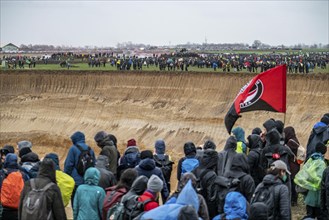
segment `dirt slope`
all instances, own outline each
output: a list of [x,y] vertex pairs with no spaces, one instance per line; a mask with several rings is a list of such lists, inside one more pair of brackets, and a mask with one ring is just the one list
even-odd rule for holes
[[[62,162],[71,143],[69,138],[72,133],[77,130],[83,131],[86,135],[87,143],[98,151],[92,137],[100,130],[104,130],[116,135],[119,141],[119,148],[123,151],[126,141],[131,138],[135,138],[141,147],[152,149],[156,139],[163,138],[166,142],[169,150],[176,161],[182,154],[183,143],[190,140],[199,145],[209,138],[213,139],[217,145],[218,149],[222,148],[228,136],[223,123],[223,119],[237,93],[243,85],[251,79],[254,75],[237,73],[233,74],[205,73],[113,72],[92,72],[30,71],[1,71],[0,76],[0,144],[15,143],[20,140],[27,139],[33,142],[35,151],[42,156],[47,152],[54,151],[60,155]],[[305,145],[313,124],[319,120],[323,113],[329,112],[329,74],[304,76],[298,75],[289,75],[288,80],[286,125],[294,126],[303,145]],[[243,127],[248,135],[255,126],[262,127],[262,122],[271,117],[283,120],[285,115],[278,113],[257,111],[243,114],[236,124]]]

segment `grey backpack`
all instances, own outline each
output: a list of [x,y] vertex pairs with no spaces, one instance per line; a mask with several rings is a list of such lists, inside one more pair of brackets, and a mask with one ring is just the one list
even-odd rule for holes
[[21,220],[25,220],[40,219],[48,220],[53,219],[51,209],[48,213],[47,206],[47,201],[46,192],[52,185],[56,184],[52,182],[49,183],[44,187],[40,189],[36,189],[35,184],[35,179],[31,179],[31,182],[30,180],[32,190],[28,192],[26,196],[23,201],[22,208]]

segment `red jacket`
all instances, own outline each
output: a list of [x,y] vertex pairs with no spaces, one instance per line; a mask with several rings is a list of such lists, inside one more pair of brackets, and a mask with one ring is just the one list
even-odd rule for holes
[[144,211],[149,211],[153,209],[158,207],[159,205],[155,200],[155,198],[153,194],[149,191],[145,191],[138,199],[140,201],[145,201],[149,199],[153,200],[152,201],[145,204],[144,209]]

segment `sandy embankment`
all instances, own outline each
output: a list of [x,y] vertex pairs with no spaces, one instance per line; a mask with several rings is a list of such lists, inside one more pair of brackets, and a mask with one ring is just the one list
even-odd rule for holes
[[[124,150],[126,141],[131,138],[135,138],[142,149],[152,149],[156,139],[162,138],[166,141],[168,151],[176,162],[183,155],[182,146],[187,141],[192,141],[198,145],[203,143],[208,138],[213,139],[220,150],[228,137],[223,123],[223,119],[237,93],[243,85],[251,79],[254,75],[237,73],[226,74],[212,73],[199,73],[119,72],[32,71],[1,71],[0,76],[0,146],[8,143],[14,144],[18,141],[25,139],[32,141],[34,145],[33,149],[42,157],[45,153],[52,152],[58,153],[62,164],[71,144],[69,137],[74,132],[78,130],[85,132],[87,143],[98,152],[93,137],[97,131],[104,130],[114,134],[118,138],[120,151]],[[313,124],[319,120],[323,113],[329,112],[329,74],[317,75],[288,75],[287,84],[287,104],[286,125],[294,126],[301,143],[305,146]],[[264,112],[259,111],[246,113],[237,121],[236,125],[242,126],[248,135],[254,127],[261,127],[263,122],[269,118],[284,119],[284,115],[280,113]]]

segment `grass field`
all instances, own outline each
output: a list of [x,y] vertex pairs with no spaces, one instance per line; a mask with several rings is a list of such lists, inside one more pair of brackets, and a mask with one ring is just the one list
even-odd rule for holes
[[[88,71],[92,70],[93,71],[97,70],[102,71],[115,71],[118,69],[114,66],[111,66],[111,65],[107,63],[105,67],[101,66],[102,67],[89,67],[87,63],[74,63],[72,67],[71,66],[69,70],[73,70],[73,71],[77,70]],[[31,70],[67,70],[67,68],[63,68],[58,64],[37,64],[35,68],[31,68]],[[224,71],[222,69],[218,69],[215,71],[211,68],[199,68],[190,66],[189,68],[188,66],[188,71],[202,72],[216,72],[220,73]],[[143,67],[142,71],[159,71],[159,68],[155,66],[148,66],[150,67],[144,66]],[[329,66],[328,64],[326,69],[324,69],[318,68],[314,69],[314,73],[329,73]],[[243,69],[243,70],[239,72],[247,72],[247,69]],[[29,69],[27,65],[26,64],[24,70],[25,70]],[[177,72],[181,72],[181,70],[174,70]],[[258,73],[260,72],[260,68],[258,68]],[[231,67],[231,72],[234,72],[232,68]],[[17,70],[21,70],[18,67]],[[131,69],[130,71],[135,71]]]

